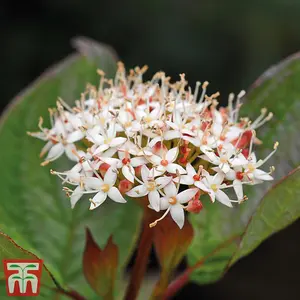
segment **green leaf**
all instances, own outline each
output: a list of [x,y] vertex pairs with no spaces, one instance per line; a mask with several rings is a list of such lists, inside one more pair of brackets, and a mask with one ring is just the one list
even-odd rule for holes
[[101,296],[105,299],[113,299],[114,287],[115,285],[116,273],[118,265],[118,258],[119,254],[118,248],[113,242],[111,237],[109,238],[107,243],[103,249],[104,250],[100,249],[94,240],[89,229],[86,232],[86,242],[85,249],[83,257],[83,268],[84,274],[86,278],[90,285],[97,294]]
[[[272,151],[274,142],[279,141],[278,152],[262,167],[266,170],[273,165],[277,168],[273,176],[278,180],[286,175],[300,164],[300,159],[298,131],[300,124],[298,113],[300,108],[300,54],[298,52],[277,65],[270,68],[254,83],[245,99],[240,116],[249,116],[253,121],[260,113],[261,108],[265,107],[274,113],[274,118],[258,130],[258,138],[263,141],[263,145],[257,146],[255,150],[257,157],[264,158]],[[245,229],[251,217],[259,208],[261,198],[274,182],[266,183],[259,185],[246,187],[245,191],[249,199],[240,206],[230,209],[218,203],[212,205],[209,200],[205,200],[203,210],[197,215],[189,215],[195,232],[195,237],[188,253],[188,262],[192,266],[227,240],[229,240],[234,236],[241,236]],[[208,283],[219,279],[222,275],[237,247],[237,243],[235,239],[230,245],[222,249],[205,262],[203,266],[195,271],[192,275],[192,279],[199,283]],[[291,223],[291,219],[282,219],[278,211],[277,219],[266,219],[266,222],[284,222],[285,226]],[[270,210],[270,215],[266,214],[269,218],[276,217]],[[268,235],[272,234],[271,230]]]
[[[85,227],[90,229],[97,243],[101,248],[111,234],[120,250],[120,269],[125,265],[133,249],[137,236],[141,215],[141,211],[137,205],[131,201],[125,205],[108,202],[92,212],[88,209],[89,203],[84,199],[80,200],[75,209],[71,211],[70,202],[62,191],[61,182],[49,173],[50,167],[40,167],[39,153],[44,143],[26,135],[26,131],[36,131],[39,116],[48,119],[48,107],[53,107],[59,96],[69,103],[73,103],[85,89],[87,83],[98,84],[99,78],[96,72],[97,67],[103,69],[108,77],[113,77],[115,70],[115,55],[106,46],[97,44],[87,39],[81,39],[74,42],[80,53],[76,53],[46,72],[41,78],[19,95],[12,102],[2,117],[0,128],[0,154],[2,161],[2,167],[5,171],[0,192],[1,203],[0,214],[0,229],[9,235],[20,245],[42,258],[47,266],[61,284],[77,290],[89,299],[97,297],[84,278],[82,270],[82,257],[84,249]],[[62,158],[50,166],[56,170],[64,170],[69,168],[67,160]]]
[[300,167],[298,167],[271,189],[269,191],[263,198],[257,210],[250,220],[242,237],[240,245],[231,262],[232,264],[242,257],[248,254],[252,251],[265,239],[274,233],[284,228],[296,220],[300,215]]

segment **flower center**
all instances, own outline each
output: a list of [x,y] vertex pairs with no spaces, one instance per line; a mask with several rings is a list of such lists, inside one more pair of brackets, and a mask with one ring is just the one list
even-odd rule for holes
[[104,140],[105,145],[106,144],[108,144],[113,140],[111,138],[108,138]]
[[128,128],[132,126],[132,122],[129,121],[125,123],[124,126],[126,128]]
[[149,116],[146,116],[144,119],[144,120],[146,123],[150,123],[152,120],[153,119]]
[[217,192],[218,188],[219,187],[215,184],[211,184],[211,189],[215,192]]
[[101,124],[104,125],[106,120],[104,117],[100,117],[99,119]]
[[175,205],[177,202],[177,200],[175,196],[174,197],[170,197],[168,202],[172,205]]
[[193,178],[195,181],[199,181],[200,179],[200,175],[196,174],[193,176]]
[[149,182],[147,186],[147,190],[150,191],[154,191],[156,189],[156,185],[155,182]]
[[254,170],[256,169],[255,166],[252,164],[248,164],[248,168],[250,172],[256,171]]
[[128,158],[124,158],[123,160],[122,158],[122,163],[125,165],[129,163],[130,163],[130,159]]
[[165,167],[167,166],[169,162],[165,159],[164,159],[162,160],[161,161],[161,165]]
[[221,163],[226,163],[227,162],[227,158],[225,157],[221,157],[220,160]]
[[243,172],[239,171],[237,172],[236,173],[236,179],[241,180],[242,180],[244,175]]
[[101,190],[105,193],[109,191],[110,187],[108,184],[104,184],[101,186]]

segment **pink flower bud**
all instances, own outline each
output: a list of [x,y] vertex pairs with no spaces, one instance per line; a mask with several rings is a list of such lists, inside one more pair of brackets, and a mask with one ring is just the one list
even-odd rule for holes
[[192,213],[196,213],[196,214],[200,212],[203,208],[202,202],[199,200],[193,200],[189,201],[187,206],[186,209],[187,211]]
[[125,194],[127,192],[131,190],[134,184],[128,180],[126,179],[124,179],[120,181],[118,188],[121,194]]

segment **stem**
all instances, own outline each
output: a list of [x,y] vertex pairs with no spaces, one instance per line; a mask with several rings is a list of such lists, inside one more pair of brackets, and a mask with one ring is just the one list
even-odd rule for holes
[[162,272],[160,275],[160,277],[154,288],[154,289],[150,298],[150,300],[154,300],[163,299],[164,294],[168,286],[169,280],[169,274],[165,272]]
[[194,265],[188,268],[181,274],[172,281],[169,285],[164,295],[163,299],[165,300],[169,299],[175,295],[178,291],[188,283],[189,279],[190,276],[193,271],[199,268],[203,265],[206,260],[218,252],[225,247],[229,245],[235,240],[239,238],[240,238],[239,234],[238,236],[234,236],[227,240],[222,244],[200,260]]
[[129,284],[128,284],[124,300],[133,300],[137,298],[143,279],[146,270],[151,248],[152,247],[153,237],[154,230],[149,227],[149,222],[148,218],[144,218],[143,227],[138,248],[137,256],[133,268]]

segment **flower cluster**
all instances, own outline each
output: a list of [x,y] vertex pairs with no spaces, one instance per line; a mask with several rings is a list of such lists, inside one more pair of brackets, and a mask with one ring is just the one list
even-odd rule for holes
[[[235,202],[240,203],[248,198],[243,194],[243,184],[253,185],[273,179],[270,174],[275,167],[270,167],[270,173],[259,169],[276,150],[278,143],[274,144],[274,150],[263,160],[257,160],[252,146],[260,143],[255,130],[271,118],[272,114],[263,109],[260,116],[252,123],[248,118],[239,118],[240,101],[246,92],[240,92],[236,97],[230,93],[228,107],[218,108],[218,93],[206,95],[208,81],[201,84],[197,81],[194,93],[188,85],[184,74],[180,74],[180,80],[174,83],[162,72],[156,73],[150,81],[144,83],[142,77],[148,67],[136,68],[127,75],[122,63],[119,63],[114,81],[106,79],[103,72],[99,70],[100,82],[98,89],[90,84],[72,108],[61,99],[57,100],[57,108],[49,109],[50,113],[51,128],[45,128],[41,117],[39,124],[39,132],[29,134],[47,142],[41,152],[41,156],[46,156],[43,166],[65,154],[74,164],[73,168],[65,172],[50,171],[62,179],[65,191],[70,198],[72,209],[83,194],[91,194],[90,209],[95,209],[108,198],[116,202],[125,203],[128,199],[137,198],[147,202],[148,207],[156,211],[165,211],[161,217],[149,226],[154,226],[169,213],[180,228],[184,226],[184,210],[196,213],[202,210],[201,195],[208,194],[212,203],[216,200],[229,207]],[[230,199],[225,191],[232,187],[236,195],[235,199]]]

